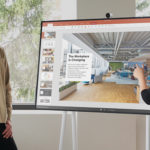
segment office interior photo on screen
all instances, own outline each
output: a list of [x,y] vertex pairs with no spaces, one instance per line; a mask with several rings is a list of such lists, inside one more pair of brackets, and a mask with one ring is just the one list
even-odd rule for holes
[[60,21],[43,21],[41,24],[41,34],[39,58],[39,66],[37,86],[37,100],[36,102],[37,108],[45,108],[63,110],[95,111],[119,112],[121,110],[127,113],[141,113],[145,114],[150,113],[150,106],[143,101],[141,95],[138,80],[132,75],[137,63],[140,67],[144,66],[146,80],[149,87],[150,85],[150,18],[124,18],[122,19],[99,19]]

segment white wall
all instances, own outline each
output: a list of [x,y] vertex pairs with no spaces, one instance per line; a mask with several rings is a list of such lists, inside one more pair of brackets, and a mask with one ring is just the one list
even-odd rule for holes
[[61,19],[63,20],[72,19],[76,19],[77,17],[77,8],[76,10],[77,6],[77,0],[61,0]]
[[80,113],[79,116],[79,150],[136,150],[136,120],[135,116],[131,115],[115,114],[116,115],[112,114],[94,113]]
[[77,17],[78,19],[99,18],[105,18],[107,12],[112,12],[114,18],[115,17],[134,17],[135,15],[135,0],[77,0]]
[[145,146],[146,134],[145,130],[146,132],[146,116],[144,115],[136,115],[136,144],[137,150],[145,150],[146,147]]
[[[79,150],[98,150],[102,149],[109,150],[144,150],[145,131],[144,126],[144,118],[136,115],[116,114],[92,113],[78,112],[78,144]],[[35,150],[33,149],[40,150],[57,150],[58,148],[60,132],[61,120],[62,112],[47,111],[42,114],[43,111],[32,111],[27,114],[23,112],[23,114],[15,111],[13,114],[13,127],[14,137],[18,146],[19,150]],[[64,142],[64,150],[72,150],[71,120],[70,115],[68,115],[67,123]]]
[[61,1],[60,10],[61,14],[61,18],[62,20],[73,19],[81,19],[98,18],[105,18],[107,12],[111,12],[113,15],[113,17],[134,17],[135,15],[135,0],[59,0]]
[[[41,111],[37,111],[40,112],[36,114],[35,111],[33,113],[13,114],[12,121],[13,126],[13,130],[14,138],[18,147],[18,150],[58,150],[59,141],[61,122],[61,112],[56,112],[48,111],[48,113],[43,113],[42,115]],[[64,145],[64,150],[71,150],[71,134],[70,136],[71,130],[70,121],[70,117],[68,117],[67,122]]]

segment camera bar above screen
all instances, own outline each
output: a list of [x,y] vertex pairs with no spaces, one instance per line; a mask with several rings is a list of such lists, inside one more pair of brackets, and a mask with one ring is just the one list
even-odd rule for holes
[[37,109],[61,110],[72,111],[103,112],[115,113],[150,114],[150,105],[147,105],[143,100],[141,96],[138,80],[132,75],[137,63],[140,67],[144,65],[147,84],[150,87],[150,18],[119,18],[117,19],[99,19],[77,20],[47,21],[43,21],[41,24],[41,35],[39,57],[38,73],[36,97],[36,105]]

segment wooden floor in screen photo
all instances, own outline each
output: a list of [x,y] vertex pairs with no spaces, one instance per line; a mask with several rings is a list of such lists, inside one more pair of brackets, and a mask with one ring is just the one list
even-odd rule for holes
[[72,93],[66,97],[61,100],[70,101],[82,101],[99,102],[107,102],[124,103],[139,103],[136,92],[134,92],[136,87],[136,85],[126,84],[117,84],[114,82],[102,82],[98,83],[90,83],[89,85],[85,85],[82,83],[78,83],[78,87],[77,90]]

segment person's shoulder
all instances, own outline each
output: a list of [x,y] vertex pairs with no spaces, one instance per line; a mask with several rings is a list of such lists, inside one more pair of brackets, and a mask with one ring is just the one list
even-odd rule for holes
[[0,51],[3,51],[4,49],[4,48],[0,46]]
[[3,47],[0,47],[0,57],[2,57],[3,58],[5,54],[4,49]]

